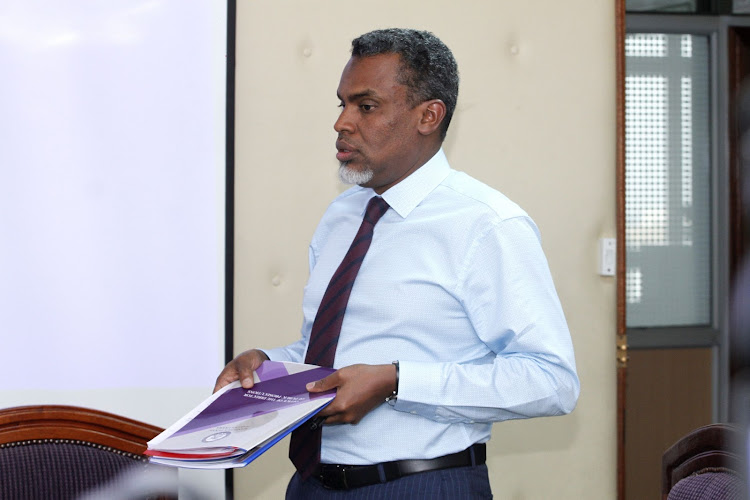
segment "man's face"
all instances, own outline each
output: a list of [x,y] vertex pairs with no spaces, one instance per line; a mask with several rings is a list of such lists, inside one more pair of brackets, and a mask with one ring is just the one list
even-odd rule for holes
[[352,57],[344,68],[337,93],[341,102],[342,112],[333,127],[339,135],[336,142],[337,156],[343,169],[349,171],[349,175],[342,174],[342,178],[374,189],[379,195],[421,166],[418,125],[421,117],[421,106],[412,107],[407,99],[407,88],[396,80],[400,70],[400,56],[396,54],[383,54],[369,57]]

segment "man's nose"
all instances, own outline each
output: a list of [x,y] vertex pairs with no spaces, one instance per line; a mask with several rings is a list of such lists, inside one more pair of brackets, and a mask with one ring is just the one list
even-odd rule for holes
[[344,131],[351,132],[354,130],[354,124],[351,115],[349,111],[349,107],[344,107],[341,112],[338,118],[334,124],[334,130],[339,134]]

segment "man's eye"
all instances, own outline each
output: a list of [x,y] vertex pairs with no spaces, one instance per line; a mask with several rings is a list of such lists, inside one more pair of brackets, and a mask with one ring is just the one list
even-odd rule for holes
[[367,104],[361,104],[360,107],[363,111],[371,111],[374,107],[373,105]]

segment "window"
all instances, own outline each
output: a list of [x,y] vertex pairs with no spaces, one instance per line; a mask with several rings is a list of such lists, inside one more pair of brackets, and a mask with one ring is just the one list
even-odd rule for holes
[[626,0],[626,8],[628,12],[669,12],[673,13],[692,12],[698,11],[697,0]]
[[691,326],[709,326],[712,321],[711,200],[710,87],[709,37],[689,34],[636,33],[627,35],[625,43],[626,67],[625,96],[625,214],[627,327],[632,328]]

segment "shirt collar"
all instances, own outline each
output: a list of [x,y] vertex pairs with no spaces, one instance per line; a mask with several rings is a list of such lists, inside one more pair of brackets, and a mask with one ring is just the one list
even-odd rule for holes
[[416,206],[417,206],[449,175],[450,167],[442,147],[438,152],[427,162],[407,177],[383,193],[382,197],[402,218],[406,218]]

